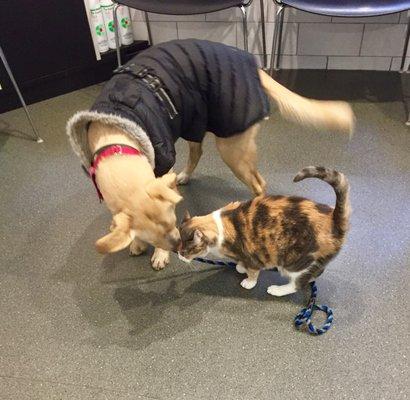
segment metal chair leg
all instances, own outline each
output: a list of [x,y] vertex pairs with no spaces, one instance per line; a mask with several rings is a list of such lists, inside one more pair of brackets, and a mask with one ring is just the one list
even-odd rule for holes
[[153,43],[152,33],[150,25],[149,17],[147,12],[144,12],[145,20],[147,28],[149,43],[151,46],[155,43]]
[[[280,54],[281,50],[281,46],[283,26],[283,16],[285,7],[282,5],[278,5],[278,9],[276,15],[275,23],[275,27],[272,45],[271,63],[269,71],[270,75],[273,75],[273,71],[279,69]],[[277,51],[277,57],[275,56]]]
[[284,19],[285,7],[284,5],[280,13],[279,14],[279,20],[280,18],[279,24],[280,24],[278,37],[277,54],[276,64],[275,69],[278,70],[279,70],[280,66],[280,60],[282,47],[283,43],[282,39],[283,33],[283,25]]
[[267,55],[266,36],[266,29],[265,20],[264,5],[264,1],[260,0],[261,20],[262,39],[263,55],[263,69],[266,70],[267,68]]
[[119,29],[117,16],[117,12],[120,5],[121,4],[115,3],[113,10],[114,31],[115,35],[116,50],[118,69],[122,64],[121,59],[120,46]]
[[[406,113],[407,115],[407,121],[404,123],[408,126],[410,126],[410,110],[409,103],[410,99],[407,97],[406,96],[406,92],[404,95],[404,100],[403,98]],[[403,74],[403,77],[402,82],[403,84],[403,79],[405,80],[409,78],[409,75],[407,74]],[[410,68],[410,64],[407,69],[407,72],[409,72]],[[403,70],[402,72],[404,72]]]
[[408,16],[407,30],[406,35],[403,52],[401,65],[400,70],[400,72],[405,72],[404,70],[408,47],[410,35],[410,16]]
[[[405,65],[408,48],[410,35],[410,17],[408,14],[408,19],[406,35],[400,69],[400,73],[403,73],[402,85],[404,80],[408,81],[407,80],[409,79],[408,74],[403,74],[406,72],[408,73],[410,69],[410,63],[406,70]],[[405,123],[408,126],[410,126],[410,116],[409,99],[405,96],[409,94],[405,92],[403,101],[404,101],[405,110],[407,115],[407,119]],[[407,86],[405,81],[405,86]]]
[[15,90],[17,93],[24,110],[28,120],[35,135],[35,138],[32,138],[38,143],[42,143],[43,139],[40,137],[38,132],[32,120],[26,104],[22,95],[9,65],[6,58],[1,46],[0,47],[0,58],[2,61]]
[[245,6],[241,6],[240,8],[242,13],[243,29],[244,41],[244,47],[245,51],[249,52],[248,45],[248,37],[247,18],[247,9]]

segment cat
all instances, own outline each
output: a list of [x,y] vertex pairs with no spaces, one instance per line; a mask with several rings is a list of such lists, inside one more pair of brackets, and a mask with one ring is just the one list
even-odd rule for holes
[[237,262],[236,270],[240,273],[247,274],[247,278],[242,280],[241,286],[251,290],[256,284],[261,269],[277,268],[280,274],[289,278],[289,283],[282,285],[270,285],[267,291],[274,296],[284,296],[295,292],[305,287],[322,274],[329,261],[335,257],[343,245],[349,226],[350,206],[348,181],[342,173],[322,167],[311,167],[303,168],[295,177],[293,181],[298,182],[307,178],[319,178],[332,186],[336,194],[335,209],[323,204],[319,204],[304,198],[292,196],[259,196],[249,201],[232,203],[210,214],[191,218],[187,211],[180,227],[181,243],[178,254],[183,261],[189,262],[196,257],[204,257],[210,252],[220,257],[229,257]]

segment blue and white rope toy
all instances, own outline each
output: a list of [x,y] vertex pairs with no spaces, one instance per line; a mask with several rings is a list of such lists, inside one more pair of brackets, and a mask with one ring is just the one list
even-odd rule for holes
[[[306,326],[309,333],[313,335],[322,335],[330,329],[333,322],[333,312],[331,308],[327,306],[323,305],[316,305],[317,293],[317,287],[315,282],[310,282],[311,292],[311,296],[308,305],[299,312],[294,319],[295,328],[299,329],[303,326]],[[237,263],[229,261],[212,260],[198,257],[194,259],[194,260],[199,262],[217,266],[235,268]],[[327,317],[326,322],[320,328],[316,328],[311,321],[312,315],[317,310],[326,313]]]

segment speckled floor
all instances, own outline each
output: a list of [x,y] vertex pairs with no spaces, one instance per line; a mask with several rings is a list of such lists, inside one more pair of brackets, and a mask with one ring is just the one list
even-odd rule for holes
[[[319,338],[295,330],[291,321],[306,299],[302,293],[279,299],[266,295],[267,285],[280,279],[275,272],[264,273],[256,289],[247,292],[239,286],[240,275],[228,270],[208,270],[203,265],[185,265],[174,257],[166,270],[157,273],[150,268],[148,255],[131,259],[125,251],[104,258],[94,251],[93,242],[108,230],[110,218],[104,206],[99,204],[93,188],[70,149],[64,133],[65,122],[71,114],[90,105],[99,88],[92,87],[33,105],[30,109],[46,143],[38,145],[19,136],[30,129],[21,109],[0,116],[0,137],[0,399],[232,399],[409,399],[409,265],[410,131],[404,125],[403,106],[399,100],[371,103],[356,99],[353,104],[358,118],[357,134],[352,140],[332,134],[311,132],[284,122],[274,112],[270,121],[264,123],[259,139],[261,171],[267,180],[270,192],[299,194],[332,204],[334,200],[330,188],[321,182],[313,180],[294,185],[291,178],[302,167],[316,163],[338,168],[347,174],[351,182],[353,211],[351,235],[345,248],[318,281],[320,302],[334,307],[335,323],[330,332]],[[186,206],[193,214],[209,212],[231,200],[247,198],[248,194],[215,154],[212,140],[208,139],[195,179],[182,190],[186,201],[178,210],[180,215]],[[178,171],[186,157],[185,144],[178,143]]]

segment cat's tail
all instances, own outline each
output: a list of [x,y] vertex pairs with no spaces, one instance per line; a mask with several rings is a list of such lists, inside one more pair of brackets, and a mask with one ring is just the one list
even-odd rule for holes
[[303,125],[321,129],[326,129],[348,133],[351,137],[354,129],[355,119],[353,111],[348,103],[340,101],[323,101],[306,98],[299,95],[291,91],[276,81],[262,70],[258,70],[262,86],[268,95],[276,102],[283,117],[287,119]]
[[347,179],[344,174],[334,170],[330,170],[323,167],[310,166],[305,168],[298,173],[293,180],[294,182],[298,182],[304,179],[314,177],[323,180],[332,186],[336,194],[336,203],[333,212],[333,227],[334,235],[339,239],[343,239],[349,227],[350,208],[349,191],[349,184]]

